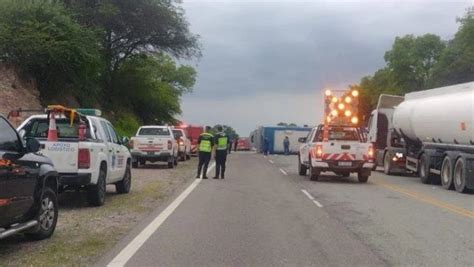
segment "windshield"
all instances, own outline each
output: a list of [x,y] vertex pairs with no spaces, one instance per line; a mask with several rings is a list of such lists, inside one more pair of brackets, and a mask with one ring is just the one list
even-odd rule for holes
[[[24,137],[32,137],[41,139],[43,138],[47,138],[48,134],[49,125],[49,121],[45,118],[46,119],[34,119],[30,121],[29,125],[24,129],[25,133]],[[77,123],[70,124],[70,120],[65,118],[63,119],[56,119],[56,126],[58,138],[73,139],[78,138],[78,132],[79,124]],[[86,127],[86,137],[91,138],[90,132],[88,127]]]
[[[357,128],[349,127],[330,127],[328,133],[328,140],[337,141],[361,141]],[[324,134],[322,128],[317,132],[317,133],[314,140],[315,142],[319,142],[323,141],[323,136]]]
[[141,128],[139,131],[138,135],[141,136],[169,136],[170,134],[170,132],[168,128]]
[[183,134],[181,130],[173,130],[173,135],[174,133],[175,138],[179,138],[183,137]]

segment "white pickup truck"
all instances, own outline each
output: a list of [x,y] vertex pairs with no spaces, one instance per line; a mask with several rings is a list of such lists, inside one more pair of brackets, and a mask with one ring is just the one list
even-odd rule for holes
[[20,125],[17,130],[23,138],[35,138],[39,140],[42,148],[40,153],[51,159],[60,176],[60,191],[79,188],[87,190],[89,204],[96,206],[104,205],[107,184],[114,184],[118,193],[129,193],[131,186],[131,155],[127,147],[122,144],[125,140],[120,140],[111,123],[103,118],[95,116],[88,116],[80,115],[79,119],[84,123],[86,132],[85,138],[79,139],[79,120],[77,120],[71,125],[70,119],[63,116],[56,117],[57,141],[47,141],[49,125],[48,114],[31,116]]
[[140,165],[144,165],[146,161],[155,162],[168,162],[168,168],[174,168],[178,163],[178,145],[171,128],[168,126],[143,126],[138,129],[136,136],[132,137],[130,142],[131,146],[131,151],[133,159],[132,162],[134,168],[136,168]]
[[178,145],[178,154],[181,161],[185,161],[190,159],[191,151],[191,142],[186,135],[185,131],[182,129],[172,129],[173,133]]
[[352,173],[357,173],[359,182],[363,183],[367,182],[374,164],[374,155],[372,143],[367,143],[364,131],[361,128],[352,126],[328,126],[328,141],[323,141],[324,125],[313,128],[307,137],[300,138],[298,142],[303,143],[300,148],[298,158],[299,175],[305,176],[309,170],[310,180],[318,180],[320,173],[330,171],[347,178]]

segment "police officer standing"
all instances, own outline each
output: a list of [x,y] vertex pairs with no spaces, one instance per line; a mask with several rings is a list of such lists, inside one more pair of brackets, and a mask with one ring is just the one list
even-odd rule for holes
[[216,162],[216,174],[214,178],[215,179],[219,179],[219,174],[221,179],[224,179],[225,175],[226,163],[228,147],[229,147],[229,138],[223,131],[223,127],[219,125],[216,127],[218,132],[215,137],[215,142],[217,146],[216,150],[216,154],[215,158]]
[[210,126],[206,126],[204,132],[199,136],[198,145],[199,153],[199,157],[198,170],[196,178],[200,178],[201,174],[201,169],[202,171],[203,179],[208,179],[207,174],[208,165],[210,161],[213,147],[214,145],[214,137],[210,132],[211,128]]

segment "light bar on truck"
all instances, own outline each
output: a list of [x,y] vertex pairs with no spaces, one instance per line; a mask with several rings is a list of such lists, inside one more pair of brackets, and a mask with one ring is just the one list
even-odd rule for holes
[[91,116],[95,116],[99,117],[103,115],[102,114],[101,110],[97,109],[85,108],[79,108],[75,110],[77,111],[77,112],[82,114],[83,115]]

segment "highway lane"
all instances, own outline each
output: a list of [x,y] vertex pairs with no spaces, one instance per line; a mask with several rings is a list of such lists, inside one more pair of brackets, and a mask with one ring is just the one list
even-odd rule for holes
[[367,266],[397,265],[466,266],[473,264],[474,242],[473,195],[464,195],[421,184],[413,178],[386,175],[376,172],[366,184],[359,184],[355,177],[345,178],[333,178],[325,177],[319,182],[311,182],[308,177],[297,176],[295,156],[271,156],[267,158],[257,154],[233,153],[229,158],[229,168],[226,180],[203,180],[134,255],[128,262],[127,266],[257,266],[284,265]]

